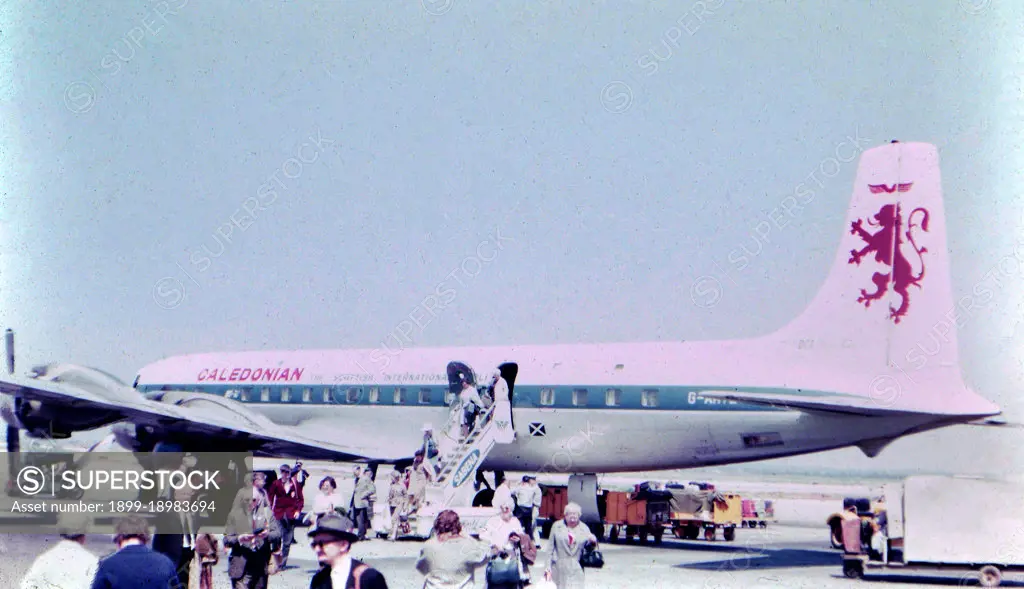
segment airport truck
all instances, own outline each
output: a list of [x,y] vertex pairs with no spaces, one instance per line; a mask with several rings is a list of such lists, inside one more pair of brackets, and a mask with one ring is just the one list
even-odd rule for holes
[[844,551],[842,562],[843,573],[850,578],[862,578],[868,571],[961,573],[962,580],[975,576],[983,587],[999,586],[1005,571],[1024,572],[1024,504],[1021,500],[1020,483],[964,477],[929,476],[910,476],[901,482],[882,485],[887,502],[886,517],[873,520],[849,517],[842,521]]

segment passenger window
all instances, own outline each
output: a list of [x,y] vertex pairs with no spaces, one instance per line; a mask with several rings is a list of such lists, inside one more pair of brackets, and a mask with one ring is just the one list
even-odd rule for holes
[[244,390],[242,390],[240,396],[240,400],[246,403],[249,399],[248,391]]
[[587,389],[573,389],[573,406],[587,406],[587,401],[588,393]]
[[369,390],[369,403],[375,404],[379,403],[379,387],[371,387]]
[[302,403],[307,403],[311,402],[312,396],[312,388],[303,388]]
[[419,392],[419,403],[423,404],[427,404],[431,403],[431,388],[421,388]]
[[406,402],[406,388],[394,388],[393,403],[397,405],[402,404],[403,406]]
[[644,407],[658,407],[658,390],[643,390],[642,392],[641,405]]
[[606,406],[614,407],[621,405],[621,395],[622,391],[619,389],[606,389]]
[[354,404],[358,403],[361,395],[361,389],[354,387],[352,387],[347,389],[346,399],[347,403]]
[[322,389],[322,403],[327,404],[331,402],[330,388],[326,387]]
[[290,387],[284,387],[281,392],[281,401],[285,403],[290,402]]
[[260,398],[261,402],[266,403],[270,402],[270,389],[265,387],[260,390]]
[[455,393],[454,393],[449,390],[450,391],[446,391],[445,396],[445,404],[450,406],[455,400],[457,398]]
[[555,390],[550,388],[545,388],[540,391],[540,404],[544,406],[550,406],[554,405],[555,399]]

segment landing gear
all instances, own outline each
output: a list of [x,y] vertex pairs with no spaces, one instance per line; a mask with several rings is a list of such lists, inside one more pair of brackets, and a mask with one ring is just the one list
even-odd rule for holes
[[855,579],[859,579],[863,578],[863,562],[858,559],[849,559],[843,561],[843,573],[848,578]]

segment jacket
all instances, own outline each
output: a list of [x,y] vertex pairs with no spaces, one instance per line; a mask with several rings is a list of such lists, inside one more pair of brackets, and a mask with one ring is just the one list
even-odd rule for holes
[[370,502],[375,500],[375,487],[374,482],[369,476],[361,476],[356,484],[353,495],[353,505],[355,509],[368,508]]
[[[230,549],[228,572],[232,581],[247,574],[258,576],[266,575],[272,552],[271,544],[281,541],[282,530],[266,502],[266,498],[262,498],[254,511],[251,507],[253,493],[251,488],[244,488],[237,493],[228,520],[223,541],[225,549]],[[238,536],[245,534],[251,534],[257,529],[265,529],[268,535],[260,542],[253,545],[245,545],[239,542]]]
[[[357,589],[357,582],[352,573],[363,563],[356,559],[352,559],[352,565],[345,588],[340,588],[334,587],[331,578],[331,567],[322,567],[313,577],[310,585],[310,589]],[[386,581],[382,574],[372,567],[368,567],[362,573],[358,582],[358,589],[388,589]]]
[[92,589],[164,589],[177,586],[178,578],[175,564],[166,556],[138,543],[122,548],[113,554],[99,561],[99,565],[91,586]]
[[277,479],[271,485],[268,491],[268,496],[273,512],[274,517],[279,520],[287,518],[293,518],[296,513],[300,513],[304,506],[303,486],[292,480],[290,490],[285,491],[284,484],[282,479]]

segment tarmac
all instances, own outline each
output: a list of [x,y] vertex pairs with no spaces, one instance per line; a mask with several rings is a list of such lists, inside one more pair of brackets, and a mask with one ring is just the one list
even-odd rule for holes
[[[605,559],[605,568],[586,570],[587,589],[666,589],[680,587],[723,588],[786,588],[853,587],[863,583],[865,587],[978,586],[976,580],[956,572],[919,574],[876,573],[861,581],[846,579],[841,572],[841,552],[831,548],[824,518],[841,507],[841,497],[852,490],[846,487],[830,489],[820,484],[786,484],[751,481],[745,483],[720,481],[748,496],[773,497],[777,520],[760,529],[738,528],[733,542],[726,542],[719,531],[716,541],[683,541],[667,535],[661,545],[630,543],[603,543],[600,547]],[[377,538],[353,545],[353,555],[381,571],[392,589],[423,588],[423,578],[414,568],[422,543],[414,540],[391,542]],[[16,588],[36,556],[59,540],[56,536],[0,534],[0,588]],[[306,535],[307,528],[297,528],[288,568],[270,578],[269,589],[307,589],[318,565]],[[351,494],[351,465],[313,463],[305,465],[311,475],[305,491],[307,509],[311,506],[320,478],[329,474],[336,477],[342,498]],[[89,535],[86,547],[100,557],[115,551],[110,535]],[[222,554],[214,573],[216,589],[231,589],[227,574],[227,558]],[[544,539],[533,573],[538,580],[550,555]],[[1002,586],[1024,587],[1024,575],[1006,574]],[[280,462],[260,459],[255,468],[272,468]],[[477,574],[477,587],[484,587],[482,568]]]
[[[915,576],[893,574],[875,575],[858,582],[842,577],[839,551],[828,548],[827,533],[823,526],[817,528],[777,525],[762,529],[740,529],[733,542],[684,541],[666,538],[660,546],[618,543],[600,546],[605,558],[605,568],[586,570],[587,589],[666,589],[678,587],[727,588],[787,588],[852,587],[863,583],[865,587],[978,586],[976,581],[956,573]],[[384,574],[391,588],[420,589],[424,578],[414,569],[421,542],[373,539],[354,545],[352,555],[369,563]],[[0,535],[0,587],[17,587],[35,556],[58,540],[53,536]],[[289,568],[271,577],[269,589],[306,589],[318,566],[305,534],[306,530],[299,528],[290,558]],[[114,550],[111,536],[89,536],[86,546],[100,557]],[[215,568],[215,589],[231,589],[226,571],[227,561],[223,557]],[[1024,575],[1006,575],[1002,586],[1024,587]],[[545,540],[538,561],[543,564],[549,556]],[[478,587],[483,587],[482,569],[477,576]],[[542,564],[533,568],[539,575]]]

